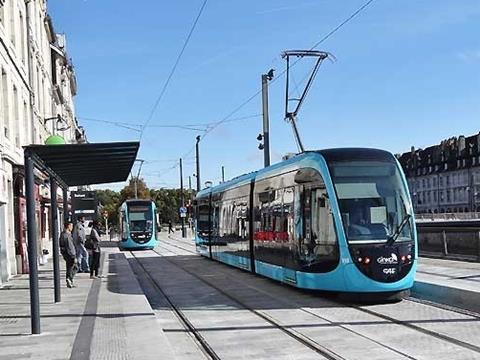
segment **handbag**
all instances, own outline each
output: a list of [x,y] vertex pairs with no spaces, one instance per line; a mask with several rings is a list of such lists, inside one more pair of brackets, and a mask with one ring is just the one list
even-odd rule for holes
[[86,240],[84,245],[87,250],[94,250],[95,247],[93,242],[91,238],[91,236],[88,236]]

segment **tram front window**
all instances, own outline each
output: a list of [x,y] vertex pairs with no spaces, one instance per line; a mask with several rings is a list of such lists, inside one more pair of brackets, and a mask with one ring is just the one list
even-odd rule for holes
[[[394,237],[396,241],[408,241],[412,239],[412,222],[411,218],[402,228],[402,223],[411,211],[406,188],[403,184],[402,178],[396,163],[388,161],[341,161],[330,163],[331,173],[337,195],[345,233],[350,243],[364,243],[374,241],[386,241]],[[398,236],[393,236],[397,230],[401,230]]]
[[129,205],[128,207],[129,213],[128,211],[129,217],[129,227],[131,232],[151,232],[153,227],[153,216],[150,206],[133,205]]

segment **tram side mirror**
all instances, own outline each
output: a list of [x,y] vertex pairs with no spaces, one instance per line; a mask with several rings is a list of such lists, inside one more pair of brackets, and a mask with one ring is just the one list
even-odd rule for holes
[[319,172],[314,169],[310,168],[304,168],[298,170],[295,175],[294,180],[296,183],[301,184],[313,182],[323,184],[323,180]]

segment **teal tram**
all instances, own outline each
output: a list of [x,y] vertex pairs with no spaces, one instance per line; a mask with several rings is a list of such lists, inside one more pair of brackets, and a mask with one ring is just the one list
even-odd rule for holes
[[304,152],[287,160],[199,192],[195,200],[196,216],[196,230],[195,239],[197,252],[212,259],[301,288],[352,293],[374,293],[378,295],[404,297],[413,285],[417,262],[418,250],[413,208],[403,171],[397,160],[391,153],[376,149],[346,148]]
[[153,201],[149,200],[136,199],[124,201],[119,210],[121,238],[119,243],[119,247],[126,250],[141,249],[153,249],[157,243],[157,224],[156,207]]

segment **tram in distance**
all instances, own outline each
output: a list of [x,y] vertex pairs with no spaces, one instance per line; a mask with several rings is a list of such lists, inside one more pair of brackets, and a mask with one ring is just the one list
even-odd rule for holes
[[396,158],[390,153],[382,150],[359,148],[345,148],[305,152],[287,160],[199,192],[195,200],[196,228],[195,240],[197,252],[218,261],[301,288],[352,293],[374,293],[382,296],[400,298],[408,294],[413,284],[417,264],[418,250],[413,210],[404,173]]
[[119,244],[120,249],[128,250],[139,249],[153,249],[157,243],[157,234],[156,230],[158,221],[157,216],[156,207],[153,201],[149,200],[134,199],[125,201],[120,207],[119,212],[119,221],[120,225],[121,237]]

